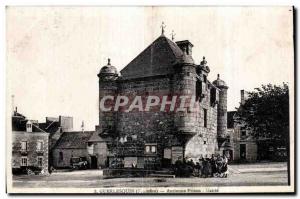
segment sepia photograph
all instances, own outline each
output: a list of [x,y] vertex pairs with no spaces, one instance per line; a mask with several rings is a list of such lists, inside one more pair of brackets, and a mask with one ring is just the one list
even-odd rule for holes
[[295,57],[294,52],[295,10],[292,6],[73,6],[5,6],[6,24],[6,117],[6,184],[8,193],[91,194],[180,194],[251,193],[295,193],[295,144]]

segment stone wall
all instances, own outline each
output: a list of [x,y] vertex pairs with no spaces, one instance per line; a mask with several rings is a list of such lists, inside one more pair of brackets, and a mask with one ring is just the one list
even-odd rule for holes
[[[71,157],[86,157],[88,161],[89,160],[88,156],[89,157],[87,149],[55,149],[52,151],[53,157],[53,164],[54,168],[66,168],[71,167],[71,162],[70,164]],[[61,160],[60,157],[60,152],[62,152],[63,157]]]
[[[162,154],[165,147],[177,146],[182,146],[182,140],[175,134],[179,131],[193,132],[194,137],[187,143],[185,152],[187,156],[197,157],[200,155],[209,155],[214,154],[217,143],[216,137],[217,133],[217,105],[211,105],[210,96],[210,90],[214,86],[208,83],[204,86],[206,95],[197,103],[196,110],[188,110],[185,112],[163,112],[154,107],[149,112],[134,110],[130,112],[125,112],[128,106],[114,115],[114,113],[100,113],[100,123],[104,124],[115,118],[115,128],[118,135],[118,140],[123,139],[129,140],[134,143],[141,141],[144,143],[157,143],[157,154]],[[139,95],[146,98],[149,95],[175,95],[173,94],[192,95],[196,95],[196,78],[194,72],[187,69],[183,74],[190,73],[183,80],[170,76],[164,76],[147,79],[142,79],[128,80],[119,82],[118,91],[117,95],[125,95],[131,97]],[[207,109],[207,127],[204,127],[204,109]],[[143,155],[144,151],[142,146],[142,149],[138,150],[135,154],[131,154],[132,156]],[[101,91],[101,96],[105,93],[110,93]],[[143,104],[145,104],[145,100],[143,97]],[[182,89],[176,89],[176,87]]]
[[[235,124],[233,136],[234,149],[233,152],[233,160],[236,161],[240,161],[253,162],[257,161],[257,143],[255,139],[250,135],[250,131],[248,130],[246,130],[246,136],[242,136],[241,133],[241,124]],[[245,144],[246,146],[246,159],[244,160],[241,159],[240,150],[240,146],[241,144]]]
[[[193,120],[195,121],[194,124],[195,131],[197,132],[195,136],[187,143],[185,152],[186,156],[194,159],[198,159],[202,155],[203,157],[210,156],[216,152],[217,146],[217,105],[211,106],[210,99],[210,94],[211,90],[209,84],[206,87],[206,94],[204,98],[199,102],[199,106],[196,112],[192,116]],[[204,127],[204,109],[208,110],[207,111],[207,127]]]
[[[48,173],[49,161],[49,135],[48,133],[36,132],[28,133],[30,132],[13,131],[12,136],[13,143],[12,144],[12,167],[15,168],[20,168],[21,166],[21,161],[22,157],[27,157],[27,164],[28,166],[37,167],[41,168],[44,172]],[[26,140],[27,144],[27,150],[25,150],[25,151],[21,149],[21,142]],[[43,142],[43,146],[42,150],[37,150],[37,145],[38,141],[39,141]],[[42,157],[43,158],[42,163],[42,167],[39,167],[38,162],[38,157]]]

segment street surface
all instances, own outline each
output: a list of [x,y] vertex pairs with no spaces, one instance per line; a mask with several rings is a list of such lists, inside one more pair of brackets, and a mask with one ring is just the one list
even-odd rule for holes
[[194,177],[188,178],[122,178],[104,179],[101,170],[91,170],[69,171],[65,171],[55,172],[48,176],[29,176],[25,175],[13,177],[13,186],[20,188],[53,188],[57,187],[74,188],[85,188],[126,187],[190,187],[213,186],[255,186],[278,185],[287,185],[288,180],[287,173],[287,163],[254,163],[256,164],[251,164],[229,165],[229,174],[228,178],[198,178]]

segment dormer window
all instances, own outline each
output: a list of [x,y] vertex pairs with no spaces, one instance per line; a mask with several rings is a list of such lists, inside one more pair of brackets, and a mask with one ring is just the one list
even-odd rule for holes
[[192,52],[193,44],[187,40],[183,40],[185,41],[177,41],[176,43],[181,50],[188,55],[192,55]]
[[32,122],[30,121],[29,120],[26,124],[26,132],[32,132]]

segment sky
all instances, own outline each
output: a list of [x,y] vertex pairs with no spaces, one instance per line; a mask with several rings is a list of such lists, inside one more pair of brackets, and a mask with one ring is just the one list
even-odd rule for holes
[[[240,98],[240,90],[245,89],[250,91],[264,84],[280,84],[288,82],[292,91],[294,86],[293,23],[292,7],[6,7],[6,76],[7,86],[6,95],[7,115],[10,116],[12,107],[17,106],[19,112],[31,119],[35,119],[43,122],[47,116],[56,117],[61,115],[74,117],[74,130],[79,130],[83,120],[86,130],[93,130],[98,123],[98,79],[97,74],[103,65],[107,65],[107,58],[111,58],[111,64],[115,66],[119,71],[123,68],[161,34],[160,28],[162,21],[166,24],[165,35],[170,38],[173,29],[175,33],[175,41],[188,40],[193,44],[193,58],[198,65],[204,55],[211,70],[208,77],[210,81],[216,80],[217,74],[228,84],[228,111],[234,110],[239,106]],[[14,101],[10,96],[14,94]]]

